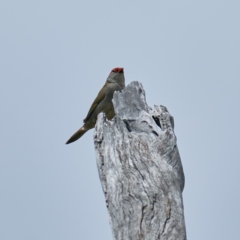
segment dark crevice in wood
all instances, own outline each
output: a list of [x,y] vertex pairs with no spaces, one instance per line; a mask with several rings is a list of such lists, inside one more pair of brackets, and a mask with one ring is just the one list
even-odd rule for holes
[[152,116],[152,117],[157,125],[158,126],[161,128],[162,128],[158,117],[154,116]]
[[132,131],[129,124],[127,120],[123,120],[123,122],[124,122],[126,127],[129,132],[131,132]]

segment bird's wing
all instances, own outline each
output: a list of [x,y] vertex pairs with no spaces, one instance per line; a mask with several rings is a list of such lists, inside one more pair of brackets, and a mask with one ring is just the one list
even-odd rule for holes
[[92,104],[90,109],[86,117],[83,121],[85,123],[90,117],[94,110],[103,99],[104,99],[106,91],[107,85],[110,83],[106,82],[104,86],[102,88],[98,94],[98,95]]

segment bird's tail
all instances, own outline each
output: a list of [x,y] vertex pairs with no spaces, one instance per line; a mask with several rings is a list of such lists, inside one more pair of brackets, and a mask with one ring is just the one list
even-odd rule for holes
[[84,135],[85,132],[87,132],[86,128],[85,130],[84,127],[82,127],[75,133],[74,133],[66,143],[67,144],[71,143],[77,140]]

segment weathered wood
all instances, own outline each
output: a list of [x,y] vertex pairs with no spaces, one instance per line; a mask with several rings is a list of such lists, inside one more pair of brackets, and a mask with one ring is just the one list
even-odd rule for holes
[[[146,103],[145,92],[140,82],[132,82],[121,92],[115,92],[113,101],[116,115],[112,121],[108,121],[103,114],[99,114],[94,136],[97,162],[99,174],[105,196],[113,234],[115,240],[153,240],[157,239],[166,240],[186,240],[186,235],[183,207],[182,193],[184,186],[184,174],[176,142],[176,137],[174,133],[174,123],[173,118],[165,107],[161,106],[155,106],[154,110],[150,109]],[[161,130],[157,125],[161,125]]]

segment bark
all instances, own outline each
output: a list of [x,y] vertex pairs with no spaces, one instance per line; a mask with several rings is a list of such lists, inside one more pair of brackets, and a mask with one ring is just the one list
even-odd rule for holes
[[113,100],[116,115],[112,121],[108,121],[103,114],[99,114],[95,129],[94,135],[97,163],[100,178],[107,205],[114,240],[153,240],[157,239],[166,240],[186,240],[186,235],[183,207],[182,193],[184,186],[184,174],[174,132],[174,122],[173,118],[169,113],[166,107],[162,106],[154,106],[154,110],[147,106],[145,96],[145,92],[140,82],[132,82],[121,92],[115,92]]

